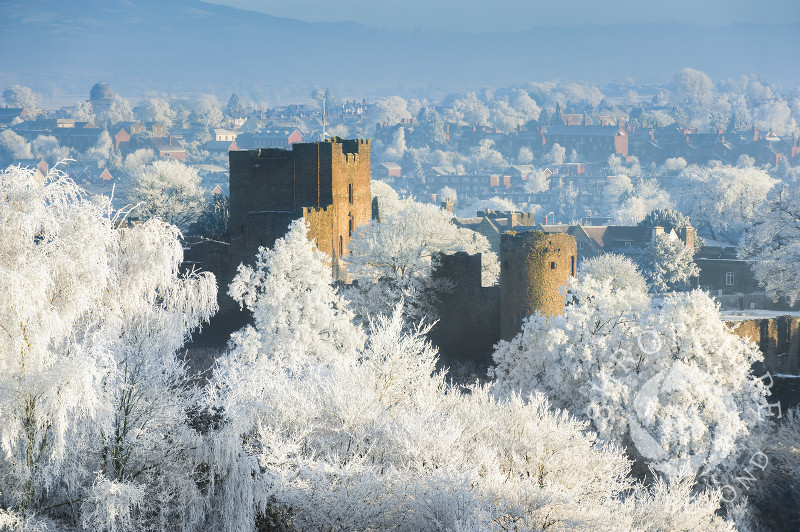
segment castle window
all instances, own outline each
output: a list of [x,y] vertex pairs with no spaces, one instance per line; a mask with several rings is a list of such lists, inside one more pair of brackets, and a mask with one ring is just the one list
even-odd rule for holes
[[575,266],[575,256],[571,256],[571,276],[575,276],[576,271]]
[[556,261],[555,263],[554,261],[550,263],[551,269],[556,269]]
[[577,242],[577,250],[579,251],[583,250],[583,242],[579,242],[581,241]]
[[349,236],[352,236],[354,226],[352,217],[350,217],[349,220],[349,233],[348,231]]
[[725,281],[726,286],[733,286],[734,282],[734,273],[732,272],[726,272]]
[[343,254],[343,238],[340,234],[339,243],[339,256],[342,256]]
[[353,202],[353,186],[352,184],[348,184],[348,191],[349,203],[352,204]]

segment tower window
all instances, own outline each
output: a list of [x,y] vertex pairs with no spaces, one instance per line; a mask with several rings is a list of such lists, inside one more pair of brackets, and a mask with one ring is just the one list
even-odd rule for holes
[[550,263],[551,270],[552,269],[556,269],[556,261],[555,263],[554,261]]
[[353,229],[353,225],[354,226],[352,217],[350,217],[349,222],[349,236],[352,236]]
[[343,254],[343,238],[340,234],[339,243],[339,256],[342,256]]
[[349,203],[352,204],[353,202],[353,186],[352,184],[348,184],[348,193]]

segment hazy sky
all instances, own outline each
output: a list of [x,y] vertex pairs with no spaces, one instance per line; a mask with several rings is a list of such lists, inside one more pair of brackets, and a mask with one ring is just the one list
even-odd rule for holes
[[492,31],[517,31],[543,25],[568,26],[589,24],[606,25],[618,23],[633,23],[674,21],[707,25],[723,25],[735,22],[770,23],[800,22],[800,0],[772,0],[768,2],[753,0],[478,0],[215,0],[208,0],[213,3],[222,4],[305,21],[325,21],[334,22],[350,20],[374,27],[400,29],[438,29],[473,32]]

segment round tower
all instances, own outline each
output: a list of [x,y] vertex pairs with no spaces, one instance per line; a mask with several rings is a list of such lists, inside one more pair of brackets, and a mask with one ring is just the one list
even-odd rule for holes
[[564,299],[560,289],[575,272],[577,257],[577,248],[575,239],[571,236],[563,233],[546,233],[541,231],[509,232],[502,233],[500,254],[501,266],[501,290],[500,301],[501,339],[511,339],[519,332],[523,319],[538,311],[549,316],[562,313],[564,308]]

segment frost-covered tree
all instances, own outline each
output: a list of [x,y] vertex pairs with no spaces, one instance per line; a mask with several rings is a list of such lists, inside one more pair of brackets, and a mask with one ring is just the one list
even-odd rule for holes
[[394,161],[398,161],[402,160],[406,150],[405,128],[399,127],[395,132],[391,143],[386,146],[384,155],[387,160]]
[[130,104],[128,100],[117,95],[115,96],[108,108],[99,113],[96,118],[97,122],[95,125],[108,126],[125,121],[132,121],[134,117]]
[[31,119],[36,117],[41,111],[39,107],[39,97],[29,87],[17,85],[14,85],[3,91],[3,98],[8,106],[18,108],[22,108],[26,116]]
[[755,168],[741,168],[725,165],[703,167],[692,165],[685,168],[680,176],[681,193],[678,199],[678,208],[691,218],[696,227],[709,231],[715,239],[724,239],[733,244],[737,244],[744,229],[753,222],[755,213],[776,181],[763,170]]
[[800,299],[800,228],[800,185],[796,182],[791,184],[779,184],[769,193],[765,202],[755,213],[752,225],[746,229],[739,250],[740,257],[751,261],[751,267],[757,280],[764,286],[768,296],[775,300],[784,297],[792,304]]
[[535,170],[529,174],[524,185],[525,190],[530,193],[535,194],[549,190],[551,178],[544,170]]
[[[614,445],[599,445],[592,434],[583,432],[584,425],[563,411],[552,411],[543,395],[498,399],[489,387],[475,385],[466,394],[448,385],[442,373],[435,371],[436,353],[424,339],[423,330],[406,328],[400,310],[371,320],[367,343],[357,350],[332,349],[334,342],[321,338],[319,331],[336,330],[343,320],[335,296],[329,291],[329,268],[318,268],[313,246],[299,233],[285,252],[261,254],[269,279],[254,277],[255,290],[247,289],[247,275],[239,280],[256,310],[262,307],[266,341],[260,336],[260,324],[240,335],[232,350],[219,361],[209,393],[209,404],[221,413],[222,424],[215,438],[220,466],[216,470],[220,529],[252,530],[256,515],[271,526],[304,530],[472,530],[605,529],[638,530],[656,523],[664,530],[702,529],[723,531],[731,529],[713,513],[718,508],[718,495],[691,492],[691,481],[685,478],[646,489],[628,478],[628,462]],[[310,302],[312,286],[323,292]],[[288,334],[278,336],[273,333],[277,324]],[[315,324],[314,331],[305,331],[306,322]]]
[[362,318],[389,313],[399,301],[405,300],[409,319],[416,321],[422,318],[436,319],[433,295],[434,282],[431,275],[434,254],[441,252],[450,253],[460,251],[471,253],[482,253],[482,275],[484,284],[494,284],[499,274],[499,264],[495,253],[491,252],[489,242],[484,236],[467,229],[459,228],[453,223],[451,214],[433,205],[422,204],[409,199],[401,201],[399,209],[393,212],[381,212],[380,221],[373,221],[356,229],[350,240],[351,255],[346,256],[347,271],[352,278],[358,281],[358,285],[347,290],[344,294],[354,303],[354,309]]
[[472,147],[469,152],[470,162],[470,166],[476,170],[492,170],[507,167],[508,163],[500,152],[494,148],[494,141],[490,139],[484,139],[479,142],[477,146]]
[[684,228],[691,225],[688,217],[673,209],[657,209],[648,214],[638,225],[641,227],[649,227],[647,228],[662,227],[667,232]]
[[193,453],[199,442],[196,432],[188,425],[187,413],[196,400],[176,353],[191,332],[216,310],[216,285],[211,274],[179,274],[183,251],[175,229],[156,220],[129,227],[112,212],[107,199],[92,199],[57,169],[40,182],[33,170],[11,167],[0,173],[0,290],[5,304],[0,307],[0,484],[0,507],[26,519],[36,514],[94,530],[123,530],[160,528],[191,529],[202,523],[206,500],[200,489]]
[[225,113],[228,117],[235,118],[242,118],[248,115],[248,111],[247,106],[238,94],[234,92],[231,95],[225,107]]
[[138,119],[144,122],[155,122],[164,124],[168,127],[172,124],[175,117],[175,113],[171,108],[167,99],[156,96],[148,96],[136,110]]
[[757,114],[755,118],[755,122],[763,131],[771,131],[777,135],[790,135],[798,131],[798,126],[797,117],[792,115],[792,111],[789,105],[779,97],[774,99],[759,106]]
[[517,160],[518,164],[528,165],[532,163],[534,159],[534,155],[531,149],[526,146],[520,148],[518,153]]
[[103,168],[109,165],[110,160],[115,156],[121,161],[121,158],[117,152],[115,154],[114,143],[107,130],[103,130],[99,136],[94,146],[85,151],[80,158],[81,163],[98,168]]
[[[646,217],[651,212],[658,209],[671,209],[673,204],[668,193],[662,189],[656,179],[643,179],[638,181],[633,189],[618,196],[617,201],[614,206],[614,220],[617,225],[636,225]],[[615,184],[618,190],[624,189],[627,184],[621,181]]]
[[562,147],[558,143],[554,143],[550,150],[545,157],[546,162],[555,165],[560,165],[564,163],[566,158],[566,148]]
[[391,96],[378,100],[375,104],[376,111],[375,118],[380,124],[391,125],[399,123],[404,119],[410,119],[412,115],[408,109],[408,102],[404,98],[397,96]]
[[397,192],[388,184],[384,182],[375,180],[371,180],[370,188],[373,198],[376,198],[378,203],[379,216],[385,216],[403,209],[406,203],[401,201]]
[[487,125],[489,122],[490,112],[485,103],[479,100],[477,94],[473,92],[469,92],[465,94],[454,98],[451,105],[445,111],[444,116],[447,121],[452,122],[458,125]]
[[0,132],[0,163],[6,165],[11,164],[18,159],[29,159],[33,157],[31,149],[31,144],[25,140],[25,138],[19,135],[10,129],[5,129]]
[[673,102],[681,112],[680,116],[685,120],[684,125],[690,125],[694,127],[702,127],[706,126],[713,99],[712,89],[713,85],[711,80],[704,72],[689,68],[685,68],[676,74],[673,80],[671,93]]
[[206,94],[200,97],[193,107],[192,114],[192,121],[197,123],[206,128],[210,128],[219,127],[222,123],[224,119],[224,115],[220,107],[220,104],[215,96]]
[[618,174],[613,176],[609,179],[604,191],[604,193],[608,200],[613,204],[620,204],[634,191],[634,186],[630,178],[624,174]]
[[755,159],[747,154],[741,154],[738,158],[735,166],[739,168],[749,168],[755,166]]
[[578,216],[578,208],[579,204],[578,200],[579,192],[571,179],[565,184],[563,177],[559,177],[558,184],[558,194],[555,205],[555,211],[563,220],[572,221],[576,220]]
[[687,246],[672,232],[659,234],[647,245],[638,261],[642,272],[654,292],[664,292],[670,290],[684,290],[690,286],[691,278],[699,276],[699,269],[693,260],[694,249]]
[[51,135],[38,135],[31,143],[31,147],[34,157],[41,157],[53,162],[69,159],[72,154],[72,150],[65,146],[60,146],[58,139]]
[[253,313],[255,327],[248,327],[239,333],[235,340],[238,344],[256,342],[265,347],[263,356],[278,356],[281,350],[301,346],[307,355],[322,356],[332,352],[348,353],[363,346],[363,336],[353,322],[353,314],[347,307],[347,303],[331,284],[330,258],[309,241],[307,223],[303,218],[293,221],[285,236],[277,241],[272,249],[259,248],[254,267],[241,265],[229,289],[230,296]]
[[420,111],[418,115],[418,123],[415,129],[421,137],[421,143],[432,148],[437,148],[443,146],[447,143],[447,137],[442,117],[432,106],[425,106]]
[[195,222],[202,212],[206,203],[205,192],[200,186],[201,180],[196,169],[174,159],[166,159],[156,161],[141,167],[133,173],[126,189],[127,201],[136,206],[136,212],[147,219],[157,217],[177,227],[184,232]]
[[671,294],[659,306],[651,303],[640,275],[632,273],[633,265],[628,264],[621,279],[615,269],[602,264],[606,257],[584,262],[579,279],[571,279],[566,297],[569,304],[562,315],[547,317],[537,313],[524,321],[522,330],[512,341],[500,341],[493,356],[496,365],[490,370],[499,392],[528,394],[536,391],[545,393],[557,408],[564,408],[590,422],[603,438],[626,444],[631,455],[671,478],[684,468],[707,475],[725,461],[736,461],[750,433],[757,433],[768,412],[765,384],[751,375],[752,364],[763,358],[756,345],[733,334],[720,317],[718,307],[710,297],[701,291]]
[[123,167],[129,174],[133,174],[139,170],[139,169],[153,161],[156,157],[155,153],[153,150],[145,148],[140,148],[130,153],[124,158]]

